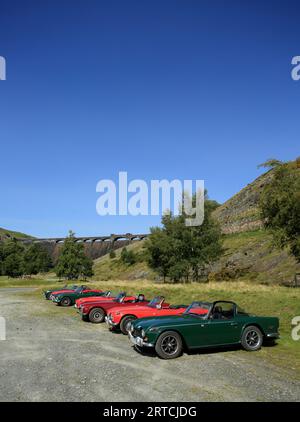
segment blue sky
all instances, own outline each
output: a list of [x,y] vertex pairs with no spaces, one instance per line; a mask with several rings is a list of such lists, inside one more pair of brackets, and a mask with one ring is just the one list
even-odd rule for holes
[[0,226],[39,236],[64,236],[70,228],[80,235],[92,235],[127,232],[148,232],[149,226],[159,224],[159,217],[101,216],[96,215],[96,184],[101,179],[117,179],[118,171],[127,171],[129,179],[204,179],[211,198],[223,202],[260,174],[256,165],[271,157],[288,160],[299,156],[300,83],[291,79],[291,58],[300,54],[299,1],[236,1],[164,0],[138,1],[62,0],[40,1],[0,0],[0,54],[7,60],[7,81],[0,81]]

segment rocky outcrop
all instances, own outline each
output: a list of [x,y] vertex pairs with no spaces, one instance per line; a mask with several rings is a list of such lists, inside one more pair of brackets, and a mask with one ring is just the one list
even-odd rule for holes
[[215,218],[220,222],[223,234],[226,234],[243,232],[256,230],[262,227],[263,223],[260,217],[258,206],[259,198],[262,190],[265,185],[270,182],[273,174],[272,169],[255,180],[255,181],[249,184],[239,192],[215,210],[214,213]]

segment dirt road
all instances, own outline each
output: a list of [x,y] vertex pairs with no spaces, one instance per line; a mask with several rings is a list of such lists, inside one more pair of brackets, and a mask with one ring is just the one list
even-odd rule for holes
[[162,360],[153,355],[141,355],[132,348],[126,336],[109,332],[104,324],[98,325],[82,322],[73,308],[60,308],[49,302],[31,295],[27,296],[17,289],[0,289],[0,316],[6,317],[7,329],[7,341],[0,341],[0,401],[185,401],[300,401],[300,383],[289,373],[270,364],[261,358],[259,353],[249,353],[232,350],[204,353],[185,354],[180,358],[169,361]]

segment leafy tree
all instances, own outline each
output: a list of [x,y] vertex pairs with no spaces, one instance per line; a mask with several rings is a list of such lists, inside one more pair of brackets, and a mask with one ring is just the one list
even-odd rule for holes
[[185,224],[185,215],[174,216],[170,213],[162,217],[162,228],[152,228],[151,233],[146,242],[146,246],[148,253],[148,264],[165,279],[168,277],[175,282],[182,281],[188,282],[192,280],[199,280],[199,276],[203,271],[203,269],[219,257],[222,252],[221,233],[219,225],[213,218],[211,214],[217,205],[215,201],[210,201],[206,195],[204,207],[204,220],[202,225],[188,228]]
[[24,273],[29,275],[36,274],[40,272],[47,272],[51,268],[52,264],[51,258],[49,254],[46,249],[41,246],[41,245],[36,243],[32,243],[25,251],[24,256]]
[[259,168],[263,167],[266,168],[271,168],[269,169],[275,168],[282,165],[283,163],[283,162],[274,158],[271,158],[262,163],[257,166]]
[[112,259],[116,258],[116,254],[114,250],[112,249],[109,254],[110,259]]
[[122,250],[120,259],[121,259],[122,262],[129,265],[133,265],[136,261],[136,258],[134,252],[131,250],[128,251],[126,247],[125,246]]
[[288,247],[292,255],[300,262],[300,164],[299,159],[294,162],[281,163],[275,166],[273,170],[273,174],[270,182],[264,187],[261,195],[259,204],[261,211],[261,215],[266,229],[272,232],[275,245],[281,248]]
[[3,274],[12,277],[21,277],[24,273],[24,249],[23,245],[15,240],[9,240],[4,242],[1,253],[2,257],[2,270]]
[[68,236],[65,241],[62,247],[58,260],[56,268],[56,273],[58,277],[62,277],[66,278],[70,280],[74,279],[91,277],[93,274],[93,262],[90,258],[85,255],[84,251],[84,247],[82,243],[76,242],[73,231],[70,231]]

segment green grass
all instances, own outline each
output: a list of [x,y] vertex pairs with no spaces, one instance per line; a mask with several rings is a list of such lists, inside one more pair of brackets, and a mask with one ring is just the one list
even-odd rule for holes
[[17,232],[10,230],[5,229],[0,227],[0,237],[4,235],[8,235],[9,237],[22,238],[30,238],[33,237],[26,234],[19,232]]
[[41,286],[45,287],[53,284],[54,283],[59,286],[67,283],[64,281],[60,281],[56,278],[54,276],[48,275],[43,277],[42,276],[23,279],[21,278],[10,278],[6,276],[0,276],[0,288],[17,287],[36,287]]
[[111,259],[108,254],[94,261],[94,279],[99,280],[111,280],[120,279],[133,280],[143,278],[150,279],[154,279],[156,275],[147,265],[144,258],[144,247],[145,241],[137,241],[127,246],[126,245],[127,250],[132,250],[136,254],[137,260],[136,264],[131,265],[125,264],[121,262],[120,257],[122,249],[121,248],[116,250],[116,258]]
[[[250,282],[241,281],[229,282],[214,282],[202,284],[197,283],[189,284],[164,284],[146,280],[134,280],[129,283],[125,280],[110,280],[106,281],[92,281],[92,285],[106,290],[109,289],[115,291],[125,290],[129,294],[145,293],[146,297],[151,298],[155,295],[159,294],[164,295],[168,302],[174,304],[189,303],[194,300],[233,300],[249,312],[257,315],[276,316],[280,318],[280,331],[281,337],[276,346],[262,348],[256,355],[263,358],[276,365],[294,372],[296,376],[300,376],[300,341],[293,341],[291,337],[291,321],[293,317],[300,314],[300,289],[296,289],[279,286],[274,286],[256,285]],[[34,292],[25,293],[23,296],[34,297],[41,301],[42,288],[40,284],[42,280],[36,280],[38,289]],[[51,311],[47,306],[46,316],[51,316]],[[50,285],[48,281],[48,287],[57,287],[58,283]],[[242,350],[235,353],[244,353]]]

